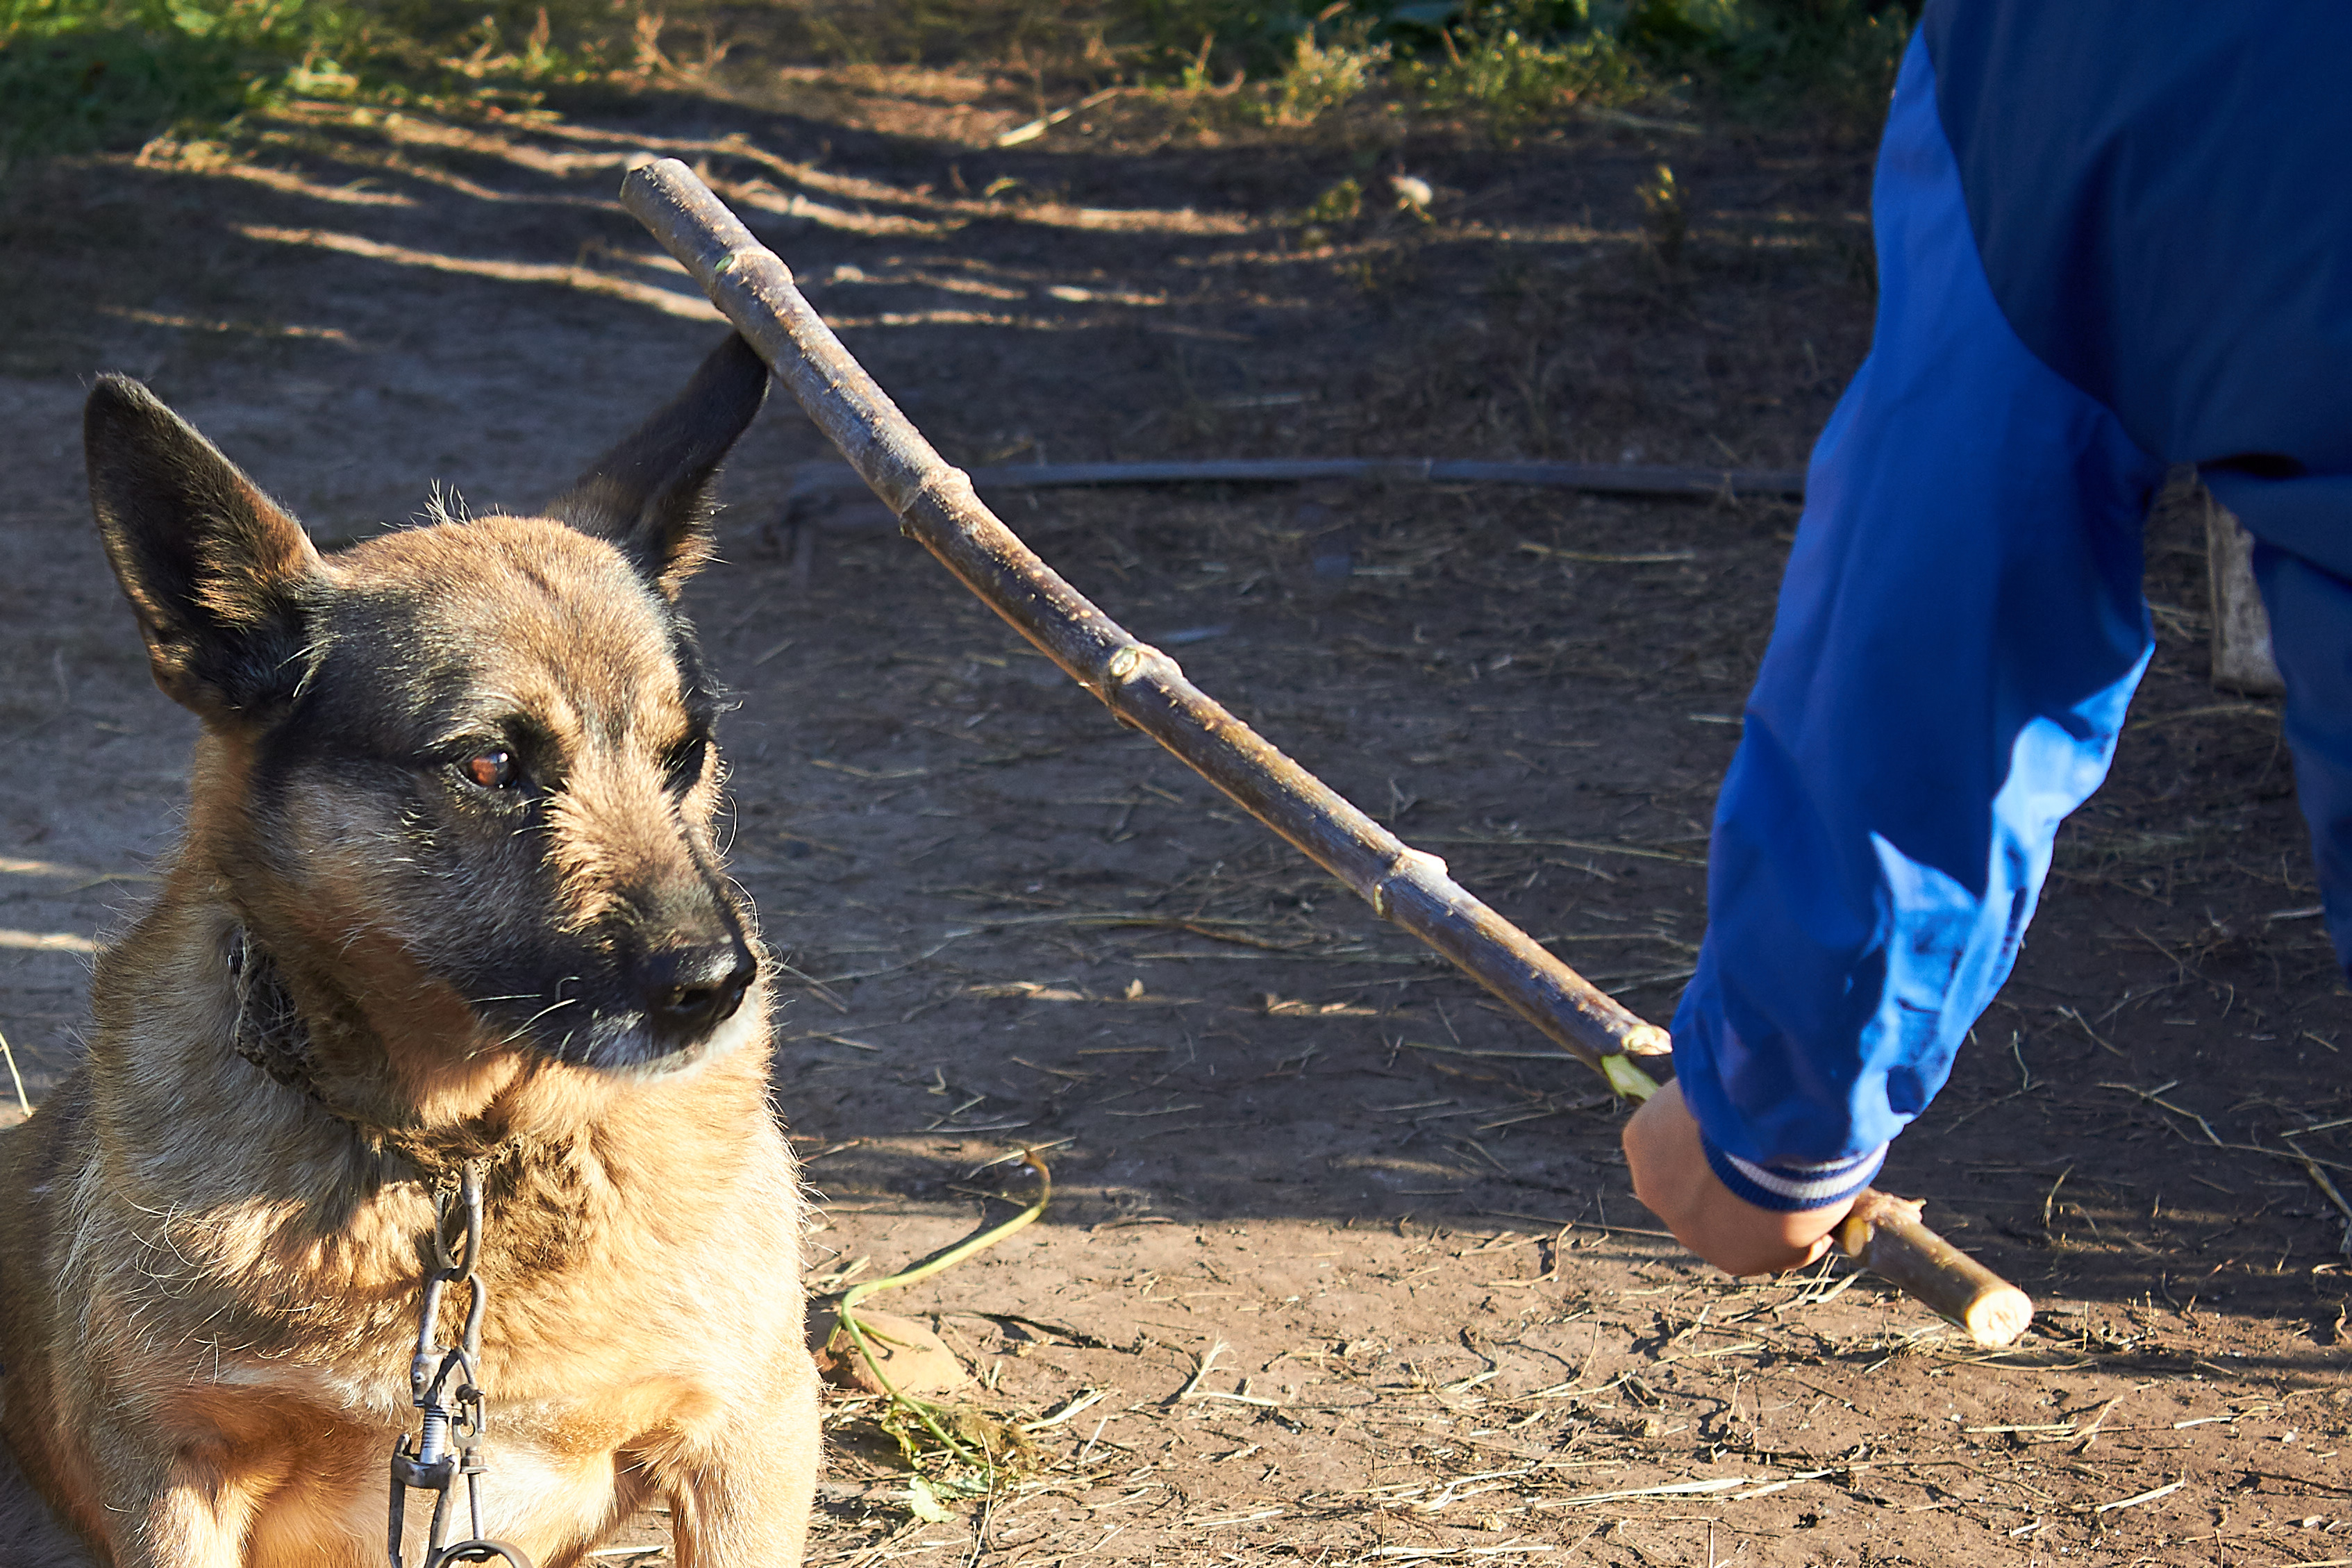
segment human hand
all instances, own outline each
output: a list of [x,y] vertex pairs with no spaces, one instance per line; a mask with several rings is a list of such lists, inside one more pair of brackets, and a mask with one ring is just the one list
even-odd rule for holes
[[1663,1085],[1630,1119],[1622,1136],[1637,1197],[1666,1224],[1676,1238],[1697,1256],[1736,1276],[1780,1271],[1805,1267],[1830,1250],[1832,1232],[1853,1205],[1852,1197],[1822,1208],[1785,1213],[1764,1209],[1738,1197],[1714,1174],[1702,1148],[1698,1126],[1685,1104],[1676,1083]]

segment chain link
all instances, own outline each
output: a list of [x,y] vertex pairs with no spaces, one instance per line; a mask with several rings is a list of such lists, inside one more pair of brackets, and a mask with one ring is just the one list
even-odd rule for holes
[[[479,1484],[484,1469],[479,1451],[487,1423],[484,1395],[479,1384],[480,1335],[487,1305],[487,1286],[475,1269],[480,1256],[484,1220],[483,1162],[467,1161],[455,1188],[436,1191],[432,1263],[425,1278],[415,1346],[410,1366],[411,1400],[422,1414],[419,1432],[397,1439],[390,1463],[389,1568],[402,1568],[407,1496],[413,1489],[435,1495],[426,1550],[419,1568],[443,1568],[453,1563],[504,1562],[511,1568],[533,1568],[519,1548],[482,1537]],[[446,1290],[459,1284],[469,1291],[460,1343],[446,1349],[437,1343],[438,1319]],[[472,1538],[449,1543],[452,1493],[463,1477]]]

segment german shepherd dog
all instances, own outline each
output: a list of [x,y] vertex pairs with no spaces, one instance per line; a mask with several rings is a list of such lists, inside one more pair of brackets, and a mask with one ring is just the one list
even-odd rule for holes
[[[800,1562],[817,1458],[816,1379],[803,1342],[798,1173],[770,1108],[767,978],[748,906],[719,869],[716,693],[676,597],[709,550],[708,491],[716,466],[762,403],[766,368],[731,338],[671,403],[536,516],[446,516],[321,555],[295,520],[139,383],[107,376],[87,400],[85,440],[97,525],[163,691],[201,717],[185,837],[152,909],[98,961],[89,1057],[0,1148],[0,1564],[7,1568],[379,1568],[386,1562],[388,1471],[397,1436],[418,1430],[409,1373],[444,1196],[472,1167],[487,1196],[478,1276],[488,1289],[478,1384],[488,1394],[480,1534],[513,1542],[543,1568],[575,1563],[645,1504],[669,1507],[681,1565],[770,1568]],[[419,1562],[429,1498],[410,1507],[406,1563]],[[436,1339],[457,1340],[466,1292],[449,1292]]]

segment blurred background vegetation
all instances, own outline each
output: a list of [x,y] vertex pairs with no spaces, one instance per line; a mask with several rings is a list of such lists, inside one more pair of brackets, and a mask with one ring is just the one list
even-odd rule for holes
[[990,67],[1033,83],[1039,103],[1113,85],[1168,101],[1202,128],[1292,130],[1341,119],[1454,122],[1507,138],[1571,112],[1705,113],[1771,124],[1801,118],[1874,126],[1917,0],[1336,0],[1318,7],[1294,0],[0,0],[0,158],[134,147],[163,132],[200,133],[288,97],[506,101],[577,87],[690,86],[720,93],[779,67]]

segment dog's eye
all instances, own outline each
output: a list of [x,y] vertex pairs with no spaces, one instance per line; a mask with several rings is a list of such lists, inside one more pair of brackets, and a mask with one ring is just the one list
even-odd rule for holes
[[480,752],[467,758],[461,769],[471,782],[484,789],[505,789],[512,787],[520,781],[520,769],[510,752],[500,749]]

